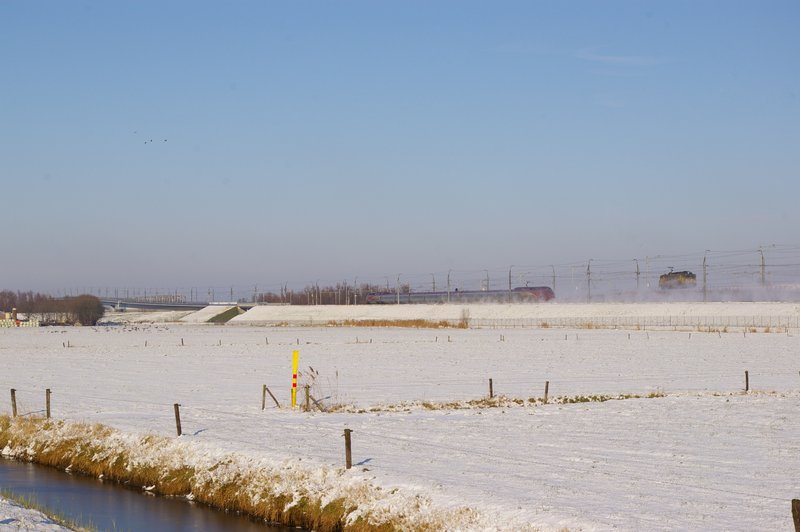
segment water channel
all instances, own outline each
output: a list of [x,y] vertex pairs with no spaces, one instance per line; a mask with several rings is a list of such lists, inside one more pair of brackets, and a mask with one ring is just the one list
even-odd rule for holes
[[271,532],[297,530],[277,525],[267,525],[239,516],[211,509],[203,505],[191,503],[183,499],[158,497],[114,483],[74,474],[68,474],[53,468],[0,458],[0,486],[14,494],[29,497],[51,510],[81,525],[99,530],[130,531],[146,530],[150,532],[165,531],[214,531]]

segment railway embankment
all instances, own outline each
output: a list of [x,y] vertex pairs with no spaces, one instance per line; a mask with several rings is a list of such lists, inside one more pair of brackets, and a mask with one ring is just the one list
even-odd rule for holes
[[233,325],[296,326],[351,325],[383,323],[412,324],[416,321],[460,327],[545,327],[664,329],[743,329],[776,330],[800,328],[800,304],[776,302],[727,302],[603,303],[549,303],[532,304],[441,304],[318,306],[256,306],[227,322]]

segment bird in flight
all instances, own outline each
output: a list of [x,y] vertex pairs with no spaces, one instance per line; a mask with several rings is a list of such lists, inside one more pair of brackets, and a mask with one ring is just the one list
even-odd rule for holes
[[[154,141],[153,139],[149,139],[144,141],[144,144],[151,143],[155,142]],[[167,142],[168,139],[164,138],[165,139],[161,139],[162,142]],[[137,131],[133,131],[133,134],[137,134],[139,132]]]

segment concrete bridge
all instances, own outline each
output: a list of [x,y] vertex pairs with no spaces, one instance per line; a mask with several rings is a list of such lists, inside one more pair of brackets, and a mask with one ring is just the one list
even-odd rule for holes
[[155,302],[121,298],[99,298],[102,304],[107,307],[117,310],[135,309],[138,310],[184,310],[189,311],[202,309],[210,305],[231,306],[236,306],[247,309],[253,307],[254,303],[222,302],[205,302],[201,301],[189,302]]

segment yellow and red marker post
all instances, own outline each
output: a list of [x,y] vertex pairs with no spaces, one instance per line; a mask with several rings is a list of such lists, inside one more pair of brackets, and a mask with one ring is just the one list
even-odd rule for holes
[[294,408],[296,407],[297,388],[297,379],[299,359],[299,351],[292,351],[292,378],[291,401],[291,407]]

